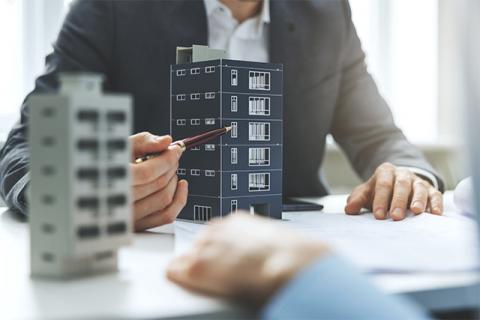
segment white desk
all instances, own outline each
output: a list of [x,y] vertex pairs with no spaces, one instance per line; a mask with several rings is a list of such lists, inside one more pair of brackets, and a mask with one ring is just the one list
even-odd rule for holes
[[[28,226],[3,208],[0,212],[0,317],[5,318],[140,318],[202,317],[211,319],[228,315],[231,319],[233,314],[240,315],[244,312],[236,307],[220,301],[192,294],[177,287],[166,280],[164,276],[165,267],[172,256],[174,247],[174,239],[172,234],[145,233],[136,235],[132,246],[122,249],[120,253],[120,271],[115,274],[102,275],[91,278],[73,280],[65,282],[40,280],[30,278],[29,273]],[[454,274],[404,274],[376,275],[373,280],[388,293],[397,294],[406,294],[431,310],[452,310],[477,306],[476,284],[479,278],[475,272],[463,272]],[[345,196],[332,196],[322,199],[326,212],[337,212],[343,208]]]

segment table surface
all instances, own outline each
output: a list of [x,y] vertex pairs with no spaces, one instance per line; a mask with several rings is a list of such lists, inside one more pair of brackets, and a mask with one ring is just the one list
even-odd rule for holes
[[[158,228],[151,232],[136,234],[132,245],[121,249],[119,253],[119,271],[115,273],[66,281],[34,279],[29,276],[28,225],[5,208],[0,208],[0,307],[2,318],[73,318],[125,317],[146,318],[206,316],[210,318],[215,316],[238,314],[244,312],[238,307],[219,300],[197,295],[177,287],[165,278],[164,271],[174,252],[174,237],[171,226]],[[475,307],[478,303],[477,297],[479,277],[476,272],[459,272],[457,273],[384,274],[372,276],[374,282],[387,293],[408,295],[430,310],[449,310]],[[318,200],[325,206],[325,213],[340,213],[344,205],[345,196],[330,196]],[[447,209],[451,204],[451,195],[447,193],[446,200]]]

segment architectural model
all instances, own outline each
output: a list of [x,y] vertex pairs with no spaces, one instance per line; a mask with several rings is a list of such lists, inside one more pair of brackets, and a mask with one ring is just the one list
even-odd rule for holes
[[57,94],[37,94],[29,98],[30,113],[29,134],[30,162],[29,219],[31,239],[31,272],[34,276],[65,277],[116,270],[117,266],[117,248],[130,242],[132,232],[129,164],[131,155],[128,139],[131,129],[131,98],[126,95],[102,95],[102,79],[101,75],[85,74],[63,74],[60,78],[61,87]]
[[231,126],[232,130],[227,134],[204,146],[196,148],[183,154],[178,171],[179,177],[187,179],[189,183],[189,197],[187,203],[178,218],[203,222],[215,217],[221,217],[241,209],[257,214],[280,219],[282,212],[282,143],[283,65],[277,64],[240,61],[224,59],[224,52],[203,46],[194,46],[190,48],[177,48],[177,65],[171,65],[171,132],[174,139],[179,139],[217,128]]

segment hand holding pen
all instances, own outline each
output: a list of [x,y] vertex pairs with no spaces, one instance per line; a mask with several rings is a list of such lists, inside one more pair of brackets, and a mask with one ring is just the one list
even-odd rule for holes
[[146,132],[137,134],[130,137],[132,148],[132,158],[133,162],[130,166],[132,174],[134,220],[135,230],[139,231],[173,222],[186,203],[188,192],[188,184],[186,180],[178,180],[176,173],[178,166],[178,162],[183,152],[188,148],[202,144],[230,130],[230,127],[216,130],[174,142],[170,136],[156,136]]
[[[230,131],[232,127],[225,127],[223,128],[216,129],[206,132],[202,133],[198,135],[179,140],[171,143],[170,146],[174,146],[176,145],[180,147],[184,151],[187,149],[195,147],[206,143]],[[143,156],[136,159],[134,163],[140,163],[158,156],[162,153],[156,153],[149,153]]]

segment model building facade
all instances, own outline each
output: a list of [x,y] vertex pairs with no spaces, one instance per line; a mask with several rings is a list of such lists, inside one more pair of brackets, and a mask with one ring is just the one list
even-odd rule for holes
[[[199,221],[207,221],[214,217],[224,216],[241,209],[257,214],[281,219],[282,209],[282,107],[283,68],[281,64],[261,63],[221,59],[202,61],[188,58],[188,50],[192,51],[195,58],[195,49],[208,50],[208,48],[195,46],[180,52],[177,62],[192,61],[171,66],[171,131],[174,138],[179,139],[217,128],[232,126],[232,131],[205,145],[194,149],[183,154],[178,171],[179,178],[186,178],[189,182],[189,198],[186,206],[179,215],[180,219]],[[199,56],[213,56],[207,54]]]
[[117,266],[117,249],[130,241],[132,228],[130,198],[130,176],[129,172],[130,150],[128,139],[131,129],[131,97],[123,95],[104,95],[101,90],[102,78],[98,75],[69,75],[65,74],[61,76],[61,87],[58,94],[44,94],[34,95],[29,98],[30,111],[29,138],[31,180],[29,198],[29,217],[31,240],[31,271],[33,275],[57,277],[65,277],[111,270],[115,270]]

